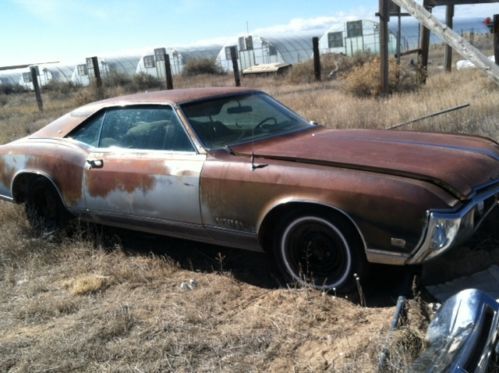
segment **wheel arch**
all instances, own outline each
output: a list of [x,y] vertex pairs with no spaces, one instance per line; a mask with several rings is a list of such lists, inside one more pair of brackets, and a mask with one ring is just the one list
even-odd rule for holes
[[50,176],[44,172],[36,170],[21,170],[14,175],[11,186],[11,190],[13,199],[16,203],[22,203],[26,201],[27,192],[27,188],[29,184],[34,180],[39,179],[43,179],[47,180],[57,193],[63,206],[67,209],[67,207],[65,203],[61,192],[54,180]]
[[336,217],[347,223],[354,231],[362,246],[362,250],[365,256],[367,253],[367,245],[363,234],[355,220],[346,212],[338,207],[316,201],[304,200],[289,200],[282,201],[271,207],[264,215],[257,227],[259,245],[267,252],[273,243],[273,232],[278,224],[279,220],[293,215],[296,211],[311,212],[324,216],[323,215]]

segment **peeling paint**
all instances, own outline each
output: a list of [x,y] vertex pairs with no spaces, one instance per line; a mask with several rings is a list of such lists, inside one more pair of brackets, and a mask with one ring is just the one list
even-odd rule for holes
[[131,193],[137,189],[145,193],[153,188],[156,182],[154,175],[168,175],[170,171],[168,167],[162,162],[152,162],[146,159],[120,159],[116,157],[109,158],[103,157],[105,166],[101,169],[92,169],[87,172],[86,185],[89,195],[93,197],[100,197],[104,198],[110,193],[116,190]]

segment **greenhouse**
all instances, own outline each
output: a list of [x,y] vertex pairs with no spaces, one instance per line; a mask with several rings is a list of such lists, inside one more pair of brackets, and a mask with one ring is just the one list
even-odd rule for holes
[[[219,44],[210,46],[186,48],[164,48],[165,53],[169,55],[171,70],[173,75],[181,75],[186,64],[191,60],[200,59],[215,59],[220,49]],[[136,73],[145,73],[163,80],[165,75],[164,68],[164,64],[163,66],[157,63],[159,61],[163,61],[161,54],[156,57],[155,52],[142,56],[137,64]],[[155,50],[156,52],[162,48]]]
[[[339,23],[334,25],[320,38],[319,47],[321,54],[334,53],[339,53],[350,56],[360,52],[365,52],[375,54],[379,54],[380,48],[379,23],[368,20],[357,20],[344,23]],[[395,35],[390,32],[389,39],[389,53],[395,53],[397,44]]]
[[12,69],[0,71],[0,85],[9,85],[13,86],[19,84],[22,76],[22,73],[26,70],[21,68],[22,69]]
[[[108,78],[115,74],[119,76],[132,77],[135,73],[141,56],[129,56],[105,57],[98,57],[99,68],[102,79]],[[92,59],[87,58],[87,64],[79,64],[72,69],[71,80],[74,84],[85,86],[90,85],[90,80],[94,77]]]
[[[276,63],[293,64],[300,63],[310,59],[313,55],[312,38],[317,35],[309,33],[281,36],[261,36],[251,35],[239,37],[237,41],[233,45],[237,47],[237,53],[239,62],[239,66],[241,70],[257,65]],[[232,63],[230,55],[230,45],[227,45],[222,48],[217,57],[217,61],[225,71],[232,71]]]
[[[74,69],[74,65],[68,65],[56,63],[54,64],[41,64],[35,66],[37,71],[39,85],[43,87],[52,81],[59,82],[70,82],[72,73]],[[34,89],[33,85],[31,72],[30,67],[26,67],[28,68],[23,69],[19,80],[19,84],[25,88],[32,90]]]

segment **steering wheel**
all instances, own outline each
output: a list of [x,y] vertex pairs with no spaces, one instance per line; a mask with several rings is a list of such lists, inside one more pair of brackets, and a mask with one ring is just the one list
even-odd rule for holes
[[278,123],[276,118],[274,117],[266,117],[257,124],[254,128],[254,132],[264,131],[268,131],[271,127],[277,125]]

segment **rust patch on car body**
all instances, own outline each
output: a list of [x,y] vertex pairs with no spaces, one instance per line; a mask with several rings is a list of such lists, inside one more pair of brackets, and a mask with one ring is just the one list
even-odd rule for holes
[[51,177],[58,188],[66,205],[71,206],[78,204],[82,198],[82,171],[85,160],[78,156],[76,156],[72,153],[59,156],[54,153],[27,157],[27,168],[33,170],[42,171]]
[[82,189],[81,191],[84,163],[85,165],[86,154],[81,148],[67,144],[58,140],[41,139],[37,140],[32,140],[18,141],[2,146],[0,162],[5,163],[5,159],[11,159],[12,166],[4,166],[2,180],[8,182],[7,187],[9,187],[15,174],[29,173],[43,175],[49,177],[58,189],[66,206],[71,207],[81,202],[82,198]]
[[201,178],[201,194],[203,221],[208,225],[224,225],[229,218],[237,221],[240,226],[249,227],[252,231],[257,232],[266,214],[276,206],[292,202],[306,202],[332,207],[344,212],[354,220],[366,237],[369,247],[390,248],[390,236],[406,236],[408,243],[405,250],[409,251],[416,246],[426,220],[426,209],[430,206],[434,208],[448,208],[456,205],[457,200],[438,187],[422,181],[391,175],[311,164],[305,166],[299,163],[272,159],[260,159],[267,167],[253,171],[250,158],[242,156],[231,156],[223,152],[218,152],[206,161]]
[[236,153],[249,155],[253,154],[257,157],[278,159],[302,163],[305,168],[310,164],[320,164],[334,167],[368,171],[412,178],[430,182],[443,188],[462,200],[466,199],[473,193],[474,188],[499,178],[499,146],[490,140],[475,137],[456,135],[377,130],[333,130],[319,127],[315,129],[292,135],[233,148]]
[[138,189],[143,191],[144,193],[154,188],[156,182],[155,175],[166,175],[170,174],[169,168],[163,163],[158,161],[152,162],[148,159],[128,159],[120,157],[119,154],[104,157],[104,167],[101,169],[92,169],[87,173],[86,182],[87,190],[90,196],[97,197],[106,198],[108,194],[116,190],[131,193]]

